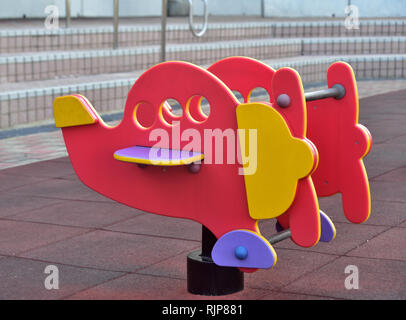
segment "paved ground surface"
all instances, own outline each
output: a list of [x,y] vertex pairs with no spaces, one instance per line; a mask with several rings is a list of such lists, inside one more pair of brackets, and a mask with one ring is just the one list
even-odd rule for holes
[[[0,299],[208,299],[186,293],[186,255],[200,246],[200,227],[197,223],[149,214],[119,205],[86,188],[75,176],[68,157],[0,170]],[[275,245],[279,263],[272,269],[245,275],[245,291],[220,298],[223,299],[406,299],[406,104],[406,90],[360,99],[360,121],[370,129],[374,139],[372,151],[365,161],[370,180],[372,195],[372,217],[363,225],[354,225],[347,222],[343,215],[339,195],[320,200],[320,207],[334,220],[337,230],[337,238],[330,244],[321,243],[310,249],[299,248],[289,240]],[[53,264],[59,268],[59,290],[46,290],[44,286],[46,266]],[[344,284],[346,277],[345,270],[348,265],[357,266],[359,271],[359,290],[346,290]],[[261,230],[266,236],[274,233],[274,220],[261,223]],[[48,142],[30,152],[42,153],[40,149],[53,149],[51,137]],[[38,142],[32,137],[32,147]],[[25,152],[21,145],[20,152]]]

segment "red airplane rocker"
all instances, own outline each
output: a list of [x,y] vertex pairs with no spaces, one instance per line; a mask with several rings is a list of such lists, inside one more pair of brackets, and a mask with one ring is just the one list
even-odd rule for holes
[[[117,126],[111,127],[105,123],[85,97],[78,95],[58,97],[54,103],[54,114],[56,126],[62,129],[67,150],[76,174],[85,185],[103,195],[128,206],[151,213],[194,220],[209,229],[217,239],[211,254],[214,263],[220,266],[237,267],[246,272],[270,268],[276,263],[277,255],[271,244],[289,236],[298,246],[311,247],[322,241],[331,241],[336,233],[333,223],[319,208],[317,197],[342,192],[345,215],[351,222],[360,223],[366,220],[370,213],[370,199],[368,181],[362,159],[369,151],[372,139],[367,129],[358,124],[358,100],[355,81],[350,65],[340,62],[333,64],[328,71],[328,89],[305,95],[299,74],[294,69],[282,68],[276,71],[258,61],[243,57],[232,57],[218,62],[207,70],[186,62],[167,62],[159,64],[146,71],[135,83],[128,94],[123,119]],[[267,239],[260,233],[257,220],[277,218],[279,234]],[[258,86],[268,91],[271,100],[263,103],[249,101],[251,91]],[[175,115],[167,103],[167,99],[176,99],[182,107],[182,116]],[[210,103],[210,113],[206,115],[201,105],[203,96]],[[230,90],[239,90],[246,102],[241,104]],[[316,104],[307,101],[318,99]]]

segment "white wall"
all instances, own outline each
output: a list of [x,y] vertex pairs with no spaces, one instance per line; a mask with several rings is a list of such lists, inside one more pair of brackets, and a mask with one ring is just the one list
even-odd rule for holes
[[[46,14],[44,12],[45,7],[49,5],[54,5],[58,6],[60,17],[65,16],[65,0],[0,0],[0,18],[21,18],[25,14],[29,18],[45,18]],[[113,0],[71,0],[71,17],[113,17]],[[120,16],[161,16],[162,0],[119,0],[119,12]]]
[[[261,5],[262,0],[208,0],[209,8],[209,13],[213,15],[239,15],[258,16],[262,16],[262,3]],[[193,0],[196,2],[203,2],[200,0]]]
[[[333,13],[337,17],[345,17],[345,7],[349,4],[348,0],[264,0],[264,12],[265,16],[270,17],[331,17]],[[406,17],[406,0],[352,0],[350,4],[358,6],[359,12],[359,18],[382,17]]]
[[[65,16],[65,0],[0,0],[0,18],[21,18],[24,14],[29,18],[45,18],[44,10],[47,5],[57,5],[59,9],[59,13],[61,17]],[[249,15],[262,16],[262,0],[209,0],[209,13],[212,15]],[[111,17],[113,14],[113,0],[71,0],[71,17]],[[119,12],[120,16],[161,16],[162,0],[119,0]],[[197,15],[201,15],[203,11],[203,2],[200,0],[194,0],[194,11]]]
[[406,0],[352,0],[352,4],[353,4],[359,7],[359,11],[360,17],[374,17],[378,16],[391,17],[406,17]]
[[[330,17],[333,13],[338,17],[345,17],[344,9],[348,2],[347,0],[209,0],[209,11],[211,15],[246,15],[261,16],[264,8],[265,16],[274,17]],[[65,0],[0,0],[0,18],[21,18],[24,14],[29,18],[45,18],[44,8],[48,5],[57,5],[60,11],[60,16],[65,16]],[[406,17],[406,0],[352,0],[351,3],[359,7],[359,11],[360,17]],[[71,16],[74,17],[82,16],[87,17],[112,17],[113,13],[113,0],[71,0]],[[162,0],[120,0],[120,16],[160,16]],[[202,0],[194,0],[195,14],[202,14]]]

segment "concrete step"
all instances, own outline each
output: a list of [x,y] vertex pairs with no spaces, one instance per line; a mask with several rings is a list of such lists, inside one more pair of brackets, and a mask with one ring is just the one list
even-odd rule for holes
[[[220,22],[210,23],[206,34],[201,38],[195,38],[189,30],[188,24],[184,23],[168,24],[167,29],[167,43],[198,43],[250,39],[289,38],[320,37],[348,37],[371,36],[401,36],[406,34],[406,20],[398,19],[394,20],[360,20],[359,29],[346,29],[343,20],[307,21],[264,21],[256,22],[252,21],[232,22]],[[44,51],[52,51],[98,49],[105,49],[112,48],[113,42],[113,26],[82,27],[52,30],[34,28],[4,29],[0,32],[0,53],[10,53]],[[144,25],[127,25],[119,27],[119,48],[152,45],[159,45],[161,37],[161,28],[160,23]]]
[[[234,55],[249,56],[261,60],[293,57],[304,55],[316,55],[363,54],[399,54],[406,53],[406,37],[367,37],[341,38],[330,37],[326,38],[304,38],[230,41],[193,44],[172,44],[167,47],[166,60],[184,60],[200,65],[209,64],[226,57]],[[72,75],[80,76],[84,75],[123,72],[130,72],[138,70],[144,70],[159,62],[160,50],[159,46],[145,46],[147,47],[112,50],[96,50],[61,52],[29,53],[22,55],[0,55],[0,83],[34,81],[59,78]]]
[[[128,91],[141,73],[133,72],[132,73],[106,74],[91,76],[85,76],[55,80],[39,81],[12,84],[12,86],[2,85],[0,90],[0,129],[9,129],[23,125],[48,122],[53,118],[52,111],[53,100],[58,96],[79,93],[85,95],[94,105],[98,112],[106,113],[123,110]],[[314,85],[324,85],[327,69],[334,61],[345,61],[351,64],[355,71],[357,80],[368,79],[406,79],[406,54],[392,54],[390,55],[347,55],[326,57],[322,56],[306,56],[277,59],[270,59],[263,61],[275,69],[288,66],[298,70],[305,86]]]

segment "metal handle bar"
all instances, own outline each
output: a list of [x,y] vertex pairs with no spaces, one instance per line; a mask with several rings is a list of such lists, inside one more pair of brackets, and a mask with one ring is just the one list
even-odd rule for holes
[[194,29],[193,22],[193,0],[188,0],[189,4],[189,26],[190,30],[195,37],[202,37],[205,33],[207,29],[208,25],[208,1],[206,0],[202,0],[204,4],[204,21],[203,28],[198,32]]
[[290,229],[285,229],[287,230],[282,231],[275,235],[267,239],[268,241],[271,245],[282,241],[286,239],[291,238],[291,233]]
[[332,97],[336,99],[340,99],[344,97],[345,95],[345,89],[342,85],[338,84],[337,84],[335,85],[334,85],[330,88],[312,92],[305,93],[305,97],[306,101],[311,101],[328,98]]

